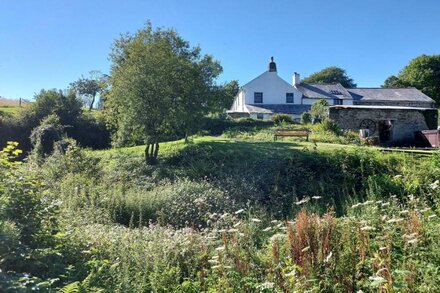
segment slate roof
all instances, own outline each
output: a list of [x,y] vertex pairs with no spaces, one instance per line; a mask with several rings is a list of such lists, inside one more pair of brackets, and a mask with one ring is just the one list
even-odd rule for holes
[[319,84],[301,83],[295,87],[302,92],[303,96],[307,98],[316,99],[345,99],[350,100],[353,98],[350,94],[340,83],[330,84]]
[[249,111],[249,113],[268,114],[278,113],[293,114],[302,114],[302,113],[310,110],[311,109],[311,105],[306,105],[284,104],[262,104],[254,105],[246,104],[246,107]]
[[415,88],[350,88],[346,90],[350,93],[354,100],[371,101],[407,101],[428,102],[435,103],[432,99],[417,89]]
[[414,107],[396,106],[392,106],[372,105],[336,105],[334,106],[330,106],[330,108],[339,109],[359,109],[380,110],[428,110],[432,110],[436,111],[438,109],[434,108]]

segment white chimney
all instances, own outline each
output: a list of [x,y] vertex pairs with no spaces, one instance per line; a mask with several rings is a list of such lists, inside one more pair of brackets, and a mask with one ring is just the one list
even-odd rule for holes
[[292,82],[294,86],[301,84],[300,83],[300,75],[296,72],[295,71],[292,79]]

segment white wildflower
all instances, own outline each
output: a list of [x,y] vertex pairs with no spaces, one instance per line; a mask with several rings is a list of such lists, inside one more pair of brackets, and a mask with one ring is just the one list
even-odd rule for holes
[[385,222],[390,223],[397,223],[401,221],[403,221],[403,219],[401,218],[393,218]]
[[261,222],[261,220],[256,218],[252,218],[251,221],[253,222],[257,222],[257,223]]
[[292,277],[296,276],[296,274],[295,270],[292,270],[292,271],[286,274],[285,273],[285,277]]
[[232,226],[235,228],[238,227],[241,223],[241,221],[238,222]]
[[384,202],[381,200],[379,200],[374,203],[378,204],[382,204]]
[[310,248],[310,246],[308,246],[304,248],[300,251],[304,252],[308,251]]
[[384,251],[387,250],[387,247],[380,247],[379,249],[380,251]]
[[373,204],[375,202],[373,200],[370,200],[366,201],[362,204],[365,205]]
[[312,200],[313,199],[317,200],[322,198],[322,196],[312,196]]
[[264,228],[262,231],[266,232],[271,230],[273,228],[269,226],[269,227]]
[[244,212],[244,209],[239,209],[241,210],[237,210],[234,214],[236,214],[236,215],[241,213]]
[[225,250],[225,246],[219,246],[221,247],[218,247],[214,250],[218,251],[221,251]]
[[211,258],[212,259],[218,259],[219,257],[220,256],[216,255]]
[[295,202],[296,205],[300,205],[308,202],[310,200],[307,198],[305,198],[299,201]]
[[398,213],[402,214],[407,214],[410,212],[407,210],[403,210]]
[[351,208],[356,208],[362,205],[362,203],[359,203],[352,205]]
[[423,213],[431,210],[429,209],[431,208],[426,208],[419,211],[422,213]]
[[286,236],[287,235],[283,234],[277,233],[278,234],[274,234],[270,239],[271,242],[274,242],[280,240],[284,240]]
[[272,289],[274,287],[274,283],[272,282],[265,282],[257,286],[257,288],[262,290],[267,289]]
[[325,259],[324,262],[327,262],[325,263],[329,262],[329,261],[332,256],[332,252],[330,252]]
[[390,204],[390,202],[385,202],[380,205],[383,207],[391,205]]
[[438,180],[436,180],[436,181],[429,185],[431,189],[437,189],[439,185],[440,181]]
[[271,223],[274,224],[278,222],[277,220],[272,220]]
[[215,266],[210,267],[213,269],[221,268],[220,267],[219,265],[215,265]]
[[218,262],[219,261],[215,259],[211,259],[207,261],[212,264],[217,264]]
[[231,227],[228,231],[229,233],[233,233],[238,232],[238,229],[232,228]]
[[360,229],[362,231],[370,231],[375,230],[375,228],[371,226],[365,226]]
[[413,238],[415,239],[408,240],[407,243],[410,244],[416,244],[418,240],[417,238]]
[[427,217],[430,219],[431,218],[437,217],[435,216],[437,215],[433,214]]
[[394,177],[395,179],[400,178],[403,176],[399,174],[400,175],[395,175]]

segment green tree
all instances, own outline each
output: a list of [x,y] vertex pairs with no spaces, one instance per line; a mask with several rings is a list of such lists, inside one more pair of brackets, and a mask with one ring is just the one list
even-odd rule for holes
[[304,83],[339,83],[343,86],[347,88],[352,88],[357,86],[351,78],[349,77],[344,69],[334,66],[328,67],[305,78],[303,80]]
[[89,72],[89,78],[86,78],[83,76],[76,81],[70,84],[71,87],[83,100],[84,105],[88,106],[90,112],[91,111],[95,102],[97,95],[99,95],[107,88],[107,84],[108,76],[104,75],[99,71],[94,70]]
[[323,121],[324,120],[328,118],[329,105],[327,101],[325,99],[321,99],[316,102],[312,104],[310,113],[315,120]]
[[385,80],[383,85],[380,87],[385,88],[402,88],[407,87],[402,80],[400,80],[397,76],[393,75],[391,75]]
[[389,77],[384,83],[384,87],[388,87],[390,85],[399,87],[408,86],[414,87],[418,89],[435,100],[437,104],[440,104],[440,55],[421,55],[411,60],[408,65],[404,67],[402,71],[398,74],[397,79],[393,77]]
[[307,111],[308,112],[303,112],[301,116],[301,123],[304,124],[308,124],[312,122],[312,117],[311,113]]
[[167,29],[153,29],[149,22],[145,27],[133,35],[126,35],[115,41],[110,57],[112,61],[111,77],[110,79],[111,89],[106,96],[105,106],[107,119],[117,128],[116,139],[120,141],[125,141],[127,136],[144,139],[146,144],[145,154],[147,163],[155,163],[158,155],[159,143],[168,136],[183,132],[188,134],[198,126],[198,120],[211,110],[210,106],[216,103],[215,99],[219,99],[219,87],[215,84],[215,80],[222,71],[220,64],[209,55],[201,56],[199,47],[192,47],[173,30]]

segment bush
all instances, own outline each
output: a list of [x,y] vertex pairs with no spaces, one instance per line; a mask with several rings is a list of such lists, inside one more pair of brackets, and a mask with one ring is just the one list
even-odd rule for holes
[[276,125],[287,124],[291,124],[294,122],[292,117],[290,115],[286,114],[276,114],[272,116],[271,119],[274,123]]
[[42,120],[40,125],[32,130],[30,137],[34,150],[34,152],[38,159],[43,158],[53,152],[55,142],[56,142],[62,139],[64,128],[60,123],[59,117],[55,114],[51,114]]
[[312,123],[312,117],[311,113],[307,111],[308,112],[303,112],[301,116],[301,123],[304,124],[308,124]]

